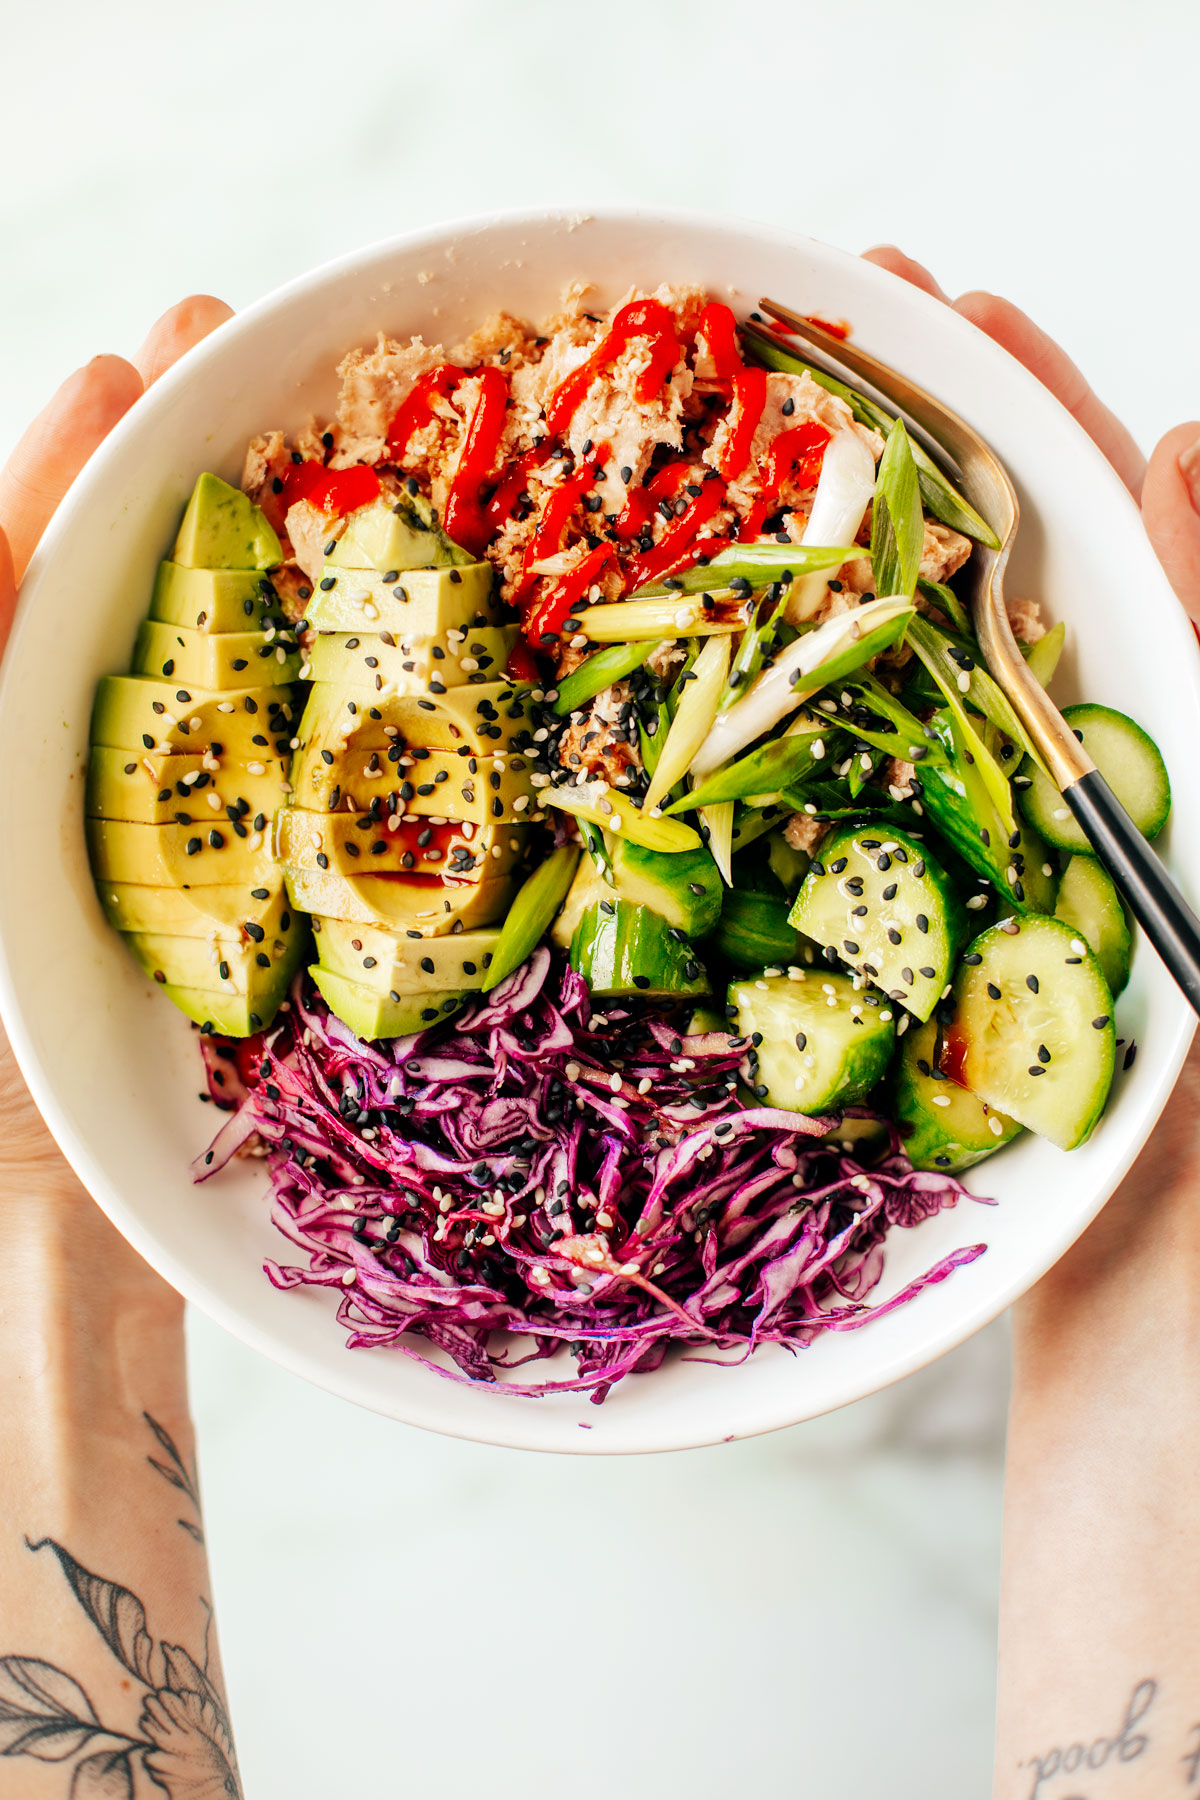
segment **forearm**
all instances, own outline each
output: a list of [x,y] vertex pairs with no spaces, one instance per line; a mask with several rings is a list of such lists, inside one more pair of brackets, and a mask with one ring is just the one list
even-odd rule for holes
[[1194,1062],[1165,1126],[1156,1168],[1141,1172],[1140,1192],[1123,1191],[1099,1225],[1016,1310],[1014,1386],[1009,1434],[1000,1630],[996,1800],[1071,1800],[1200,1794],[1200,1200],[1190,1149],[1199,1086]]
[[235,1778],[209,1602],[208,1572],[195,1482],[193,1442],[187,1407],[181,1301],[130,1250],[64,1169],[8,1160],[0,1196],[0,1441],[4,1442],[0,1546],[0,1749],[7,1750],[5,1795],[48,1795],[46,1748],[63,1753],[61,1792],[71,1791],[69,1771],[84,1760],[128,1753],[130,1770],[142,1764],[155,1776],[202,1768],[225,1792],[225,1776]]

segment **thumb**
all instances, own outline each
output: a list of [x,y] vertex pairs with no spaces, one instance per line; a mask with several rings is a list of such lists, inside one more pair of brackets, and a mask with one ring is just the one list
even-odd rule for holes
[[1200,421],[1178,425],[1165,435],[1150,457],[1142,495],[1144,521],[1151,543],[1174,590],[1194,622],[1200,623]]
[[17,591],[12,553],[5,532],[0,528],[0,658],[2,658],[15,613]]

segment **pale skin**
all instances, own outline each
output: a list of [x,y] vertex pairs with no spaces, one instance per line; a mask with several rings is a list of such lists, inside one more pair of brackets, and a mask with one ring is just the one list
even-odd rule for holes
[[[1015,1311],[1015,1368],[1007,1468],[995,1800],[1082,1800],[1200,1792],[1200,1053],[1194,1051],[1150,1144],[1099,1220]],[[180,1489],[147,1469],[148,1451],[169,1468],[144,1419],[148,1413],[191,1468],[181,1300],[127,1246],[80,1187],[47,1133],[0,1036],[0,1436],[6,1451],[0,1475],[0,1658],[36,1658],[80,1684],[107,1729],[132,1745],[132,1786],[98,1791],[142,1792],[148,1775],[170,1794],[198,1780],[193,1742],[208,1746],[221,1683],[213,1633],[206,1637],[212,1698],[181,1723],[170,1708],[197,1678],[170,1674],[132,1683],[101,1641],[52,1553],[27,1546],[51,1538],[81,1564],[139,1597],[151,1637],[202,1660],[209,1586],[205,1552],[194,1531],[179,1531]],[[230,314],[222,302],[198,295],[167,312],[131,360],[102,355],[67,380],[0,472],[0,652],[11,625],[18,585],[43,529],[86,459],[156,377]],[[1200,422],[1178,426],[1148,460],[1062,351],[1010,303],[978,292],[950,301],[927,271],[891,247],[867,257],[946,302],[1006,347],[1065,403],[1141,502],[1149,536],[1185,608],[1200,621]],[[33,1800],[65,1793],[64,1764],[24,1752],[5,1762],[5,1795]],[[205,1792],[238,1794],[231,1753],[204,1764]],[[167,1688],[166,1709],[139,1720],[147,1688]]]

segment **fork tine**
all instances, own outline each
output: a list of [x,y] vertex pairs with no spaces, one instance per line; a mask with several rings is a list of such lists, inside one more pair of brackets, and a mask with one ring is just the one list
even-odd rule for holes
[[[909,433],[955,483],[961,485],[964,471],[960,462],[947,445],[889,390],[897,384],[904,390],[910,386],[898,373],[867,353],[833,336],[791,309],[764,296],[758,305],[779,323],[787,325],[790,333],[802,341],[806,359],[824,372],[852,386],[892,417],[900,417]],[[747,321],[744,330],[786,351],[790,346],[766,331],[756,330],[752,321]]]

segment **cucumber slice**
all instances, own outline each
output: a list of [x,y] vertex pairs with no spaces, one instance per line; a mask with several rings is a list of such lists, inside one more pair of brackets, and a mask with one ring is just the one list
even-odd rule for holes
[[758,1034],[755,1097],[772,1106],[809,1114],[856,1103],[865,1098],[886,1070],[894,1042],[894,1011],[880,995],[855,988],[849,976],[814,971],[810,974],[771,976],[735,981],[728,989],[731,1028],[748,1037]]
[[1114,999],[1123,991],[1128,981],[1131,967],[1132,937],[1127,917],[1116,888],[1104,868],[1090,854],[1070,857],[1059,886],[1055,915],[1085,939],[1097,958]]
[[650,908],[619,899],[603,900],[583,913],[575,932],[570,951],[571,966],[585,978],[594,995],[702,996],[710,991],[706,972],[683,935]]
[[799,960],[805,941],[789,922],[789,903],[783,892],[745,891],[733,889],[727,893],[718,926],[707,941],[714,951],[737,969],[756,969],[771,965],[787,966]]
[[955,951],[967,934],[966,914],[947,873],[921,841],[895,828],[866,824],[837,829],[825,840],[802,885],[789,919],[797,929],[834,952],[923,1021],[928,1018],[947,984]]
[[[1161,754],[1150,736],[1128,716],[1102,705],[1087,703],[1065,708],[1062,714],[1131,818],[1146,838],[1154,838],[1166,823],[1171,803],[1170,781]],[[1026,758],[1017,777],[1017,794],[1022,811],[1050,843],[1077,852],[1090,852],[1090,844],[1054,783]]]
[[975,1164],[1011,1140],[1022,1129],[1016,1121],[995,1110],[950,1079],[941,1066],[939,1032],[936,1020],[931,1020],[903,1039],[892,1083],[891,1110],[914,1168],[959,1172]]
[[1061,921],[1028,915],[989,928],[973,941],[956,976],[952,1018],[945,1031],[942,1064],[950,1077],[989,1105],[1066,1150],[1085,1142],[1103,1110],[1111,1084],[1114,1062],[1113,1002],[1099,963],[1077,932]]
[[723,886],[717,866],[707,848],[670,854],[652,850],[630,840],[617,837],[609,842],[614,882],[620,898],[648,907],[691,938],[705,936],[716,926],[722,907]]

